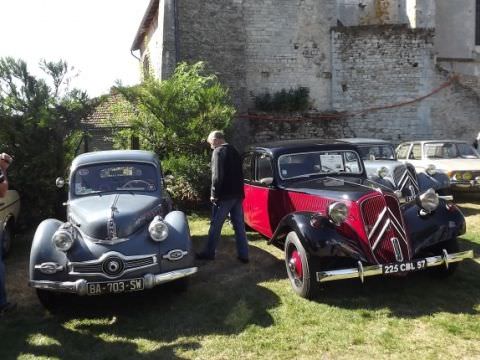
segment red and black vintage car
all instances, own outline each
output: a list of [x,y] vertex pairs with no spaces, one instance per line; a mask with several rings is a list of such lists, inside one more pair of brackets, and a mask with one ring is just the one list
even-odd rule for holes
[[244,208],[246,224],[268,238],[269,242],[284,250],[286,267],[294,291],[302,297],[311,297],[319,283],[343,279],[358,278],[363,281],[368,276],[404,273],[427,269],[434,274],[444,277],[452,274],[459,262],[468,258],[473,258],[473,250],[459,252],[457,237],[465,233],[465,220],[460,210],[445,197],[439,197],[432,188],[407,201],[400,193],[368,180],[363,163],[355,146],[342,142],[324,143],[320,141],[309,141],[282,142],[259,146],[252,146],[243,156],[243,167],[245,182],[245,193]]

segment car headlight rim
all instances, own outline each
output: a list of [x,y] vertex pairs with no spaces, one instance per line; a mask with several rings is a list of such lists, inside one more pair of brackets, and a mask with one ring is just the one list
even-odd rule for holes
[[331,222],[338,226],[342,224],[346,219],[348,215],[348,208],[345,203],[339,202],[335,202],[331,204],[330,204],[328,208],[328,216]]
[[169,231],[168,230],[168,225],[164,222],[162,218],[158,216],[156,216],[151,222],[148,228],[151,239],[156,242],[161,242],[165,240],[168,236]]
[[61,228],[55,232],[52,237],[52,241],[55,248],[60,251],[65,252],[66,252],[72,248],[74,241],[73,235],[70,231],[65,228]]
[[378,169],[377,173],[379,177],[383,179],[389,175],[389,171],[387,167],[380,167],[382,168]]
[[438,208],[439,204],[439,198],[435,191],[431,188],[425,192],[418,197],[420,207],[428,213],[430,213],[434,211]]
[[426,173],[431,176],[435,175],[437,173],[437,169],[435,165],[433,164],[429,164],[431,165],[428,165],[426,169]]

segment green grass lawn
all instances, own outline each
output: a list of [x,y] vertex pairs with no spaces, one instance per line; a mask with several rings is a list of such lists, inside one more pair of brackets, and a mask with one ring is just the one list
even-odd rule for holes
[[[336,282],[323,289],[313,302],[294,295],[287,278],[281,251],[268,245],[260,236],[250,232],[251,262],[247,265],[237,262],[231,228],[226,227],[216,261],[200,267],[199,273],[191,279],[191,287],[179,295],[166,286],[140,294],[124,296],[65,300],[73,310],[61,315],[51,315],[40,306],[33,290],[26,287],[30,236],[25,235],[20,238],[7,262],[9,296],[19,303],[18,311],[0,319],[0,359],[25,359],[40,358],[63,359],[285,359],[403,359],[407,358],[436,359],[480,358],[480,263],[472,261],[464,262],[454,276],[446,280],[435,280],[420,272],[406,277],[368,278],[363,286],[357,281]],[[461,203],[468,220],[468,233],[461,240],[462,248],[473,248],[480,256],[480,204]],[[208,228],[208,218],[191,215],[189,219],[195,248],[199,249],[203,245]]]

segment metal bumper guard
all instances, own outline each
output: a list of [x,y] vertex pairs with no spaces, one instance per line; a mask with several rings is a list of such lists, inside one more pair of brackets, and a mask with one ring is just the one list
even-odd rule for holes
[[[29,286],[40,289],[56,291],[62,292],[73,293],[80,295],[87,295],[87,280],[83,279],[79,279],[73,282],[58,282],[42,280],[40,281],[29,280]],[[198,271],[198,267],[187,268],[173,271],[161,274],[146,274],[143,276],[145,289],[149,289],[161,284],[169,282],[192,275]],[[121,281],[126,279],[117,279]]]
[[[371,276],[375,276],[384,274],[384,267],[388,265],[395,265],[395,263],[391,264],[382,265],[364,266],[359,260],[358,264],[358,268],[352,268],[317,272],[316,277],[318,282],[324,282],[348,279],[359,278],[363,283],[365,277]],[[448,269],[448,264],[462,261],[466,259],[473,259],[474,255],[473,250],[470,250],[462,252],[448,254],[446,250],[443,250],[443,255],[429,257],[422,259],[426,261],[425,269],[438,266],[444,266]],[[413,262],[418,260],[412,260]]]

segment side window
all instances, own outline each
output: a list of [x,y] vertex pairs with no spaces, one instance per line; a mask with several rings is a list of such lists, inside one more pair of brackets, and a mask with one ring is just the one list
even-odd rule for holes
[[270,157],[264,154],[259,154],[256,159],[255,180],[259,182],[266,184],[273,182],[273,174],[272,161]]
[[419,144],[414,144],[411,152],[409,156],[409,159],[414,160],[421,160],[421,145]]
[[404,144],[399,146],[396,152],[397,154],[397,158],[400,159],[405,159],[407,158],[407,154],[410,147],[410,144]]
[[244,155],[242,164],[243,172],[243,176],[245,181],[251,181],[252,179],[252,154],[250,153],[245,155]]

